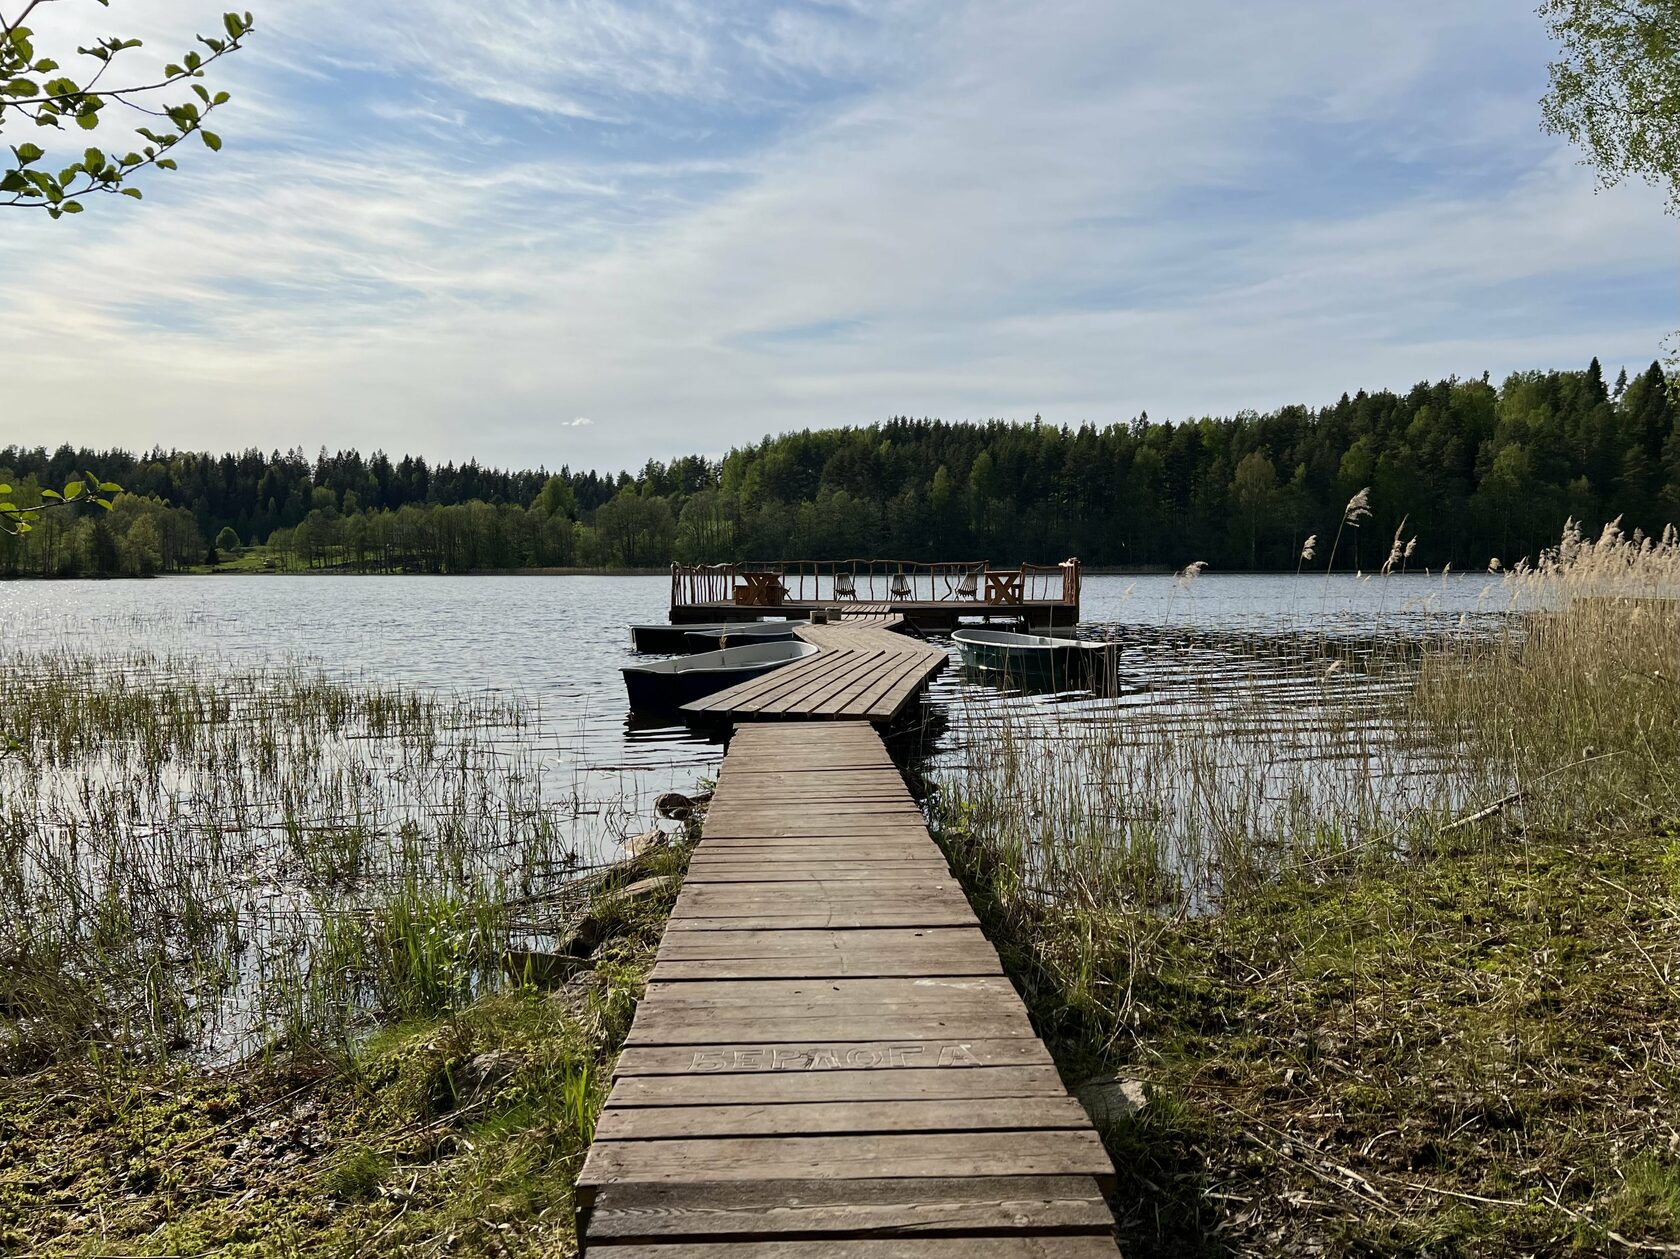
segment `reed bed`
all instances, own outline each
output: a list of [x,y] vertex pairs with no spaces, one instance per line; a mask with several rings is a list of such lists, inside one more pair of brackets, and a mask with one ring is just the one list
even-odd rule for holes
[[[632,794],[592,799],[589,770],[545,747],[540,711],[505,695],[449,695],[336,679],[302,666],[210,671],[187,658],[145,652],[93,655],[60,646],[0,658],[0,723],[13,737],[0,762],[0,1254],[557,1254],[573,1253],[571,1189],[674,892],[675,878],[647,878],[641,897],[620,890],[628,879],[682,874],[686,834],[644,840],[633,863],[603,864],[626,835],[646,830],[652,805]],[[580,958],[564,947],[581,921],[592,932]]]
[[1293,634],[1242,642],[1184,625],[1175,649],[1217,669],[1116,704],[1004,702],[963,714],[971,752],[937,774],[933,822],[1065,1072],[1095,1102],[1120,1173],[1124,1248],[1135,1254],[1559,1254],[1680,1250],[1680,824],[1680,541],[1621,536],[1614,527],[1590,541],[1573,529],[1537,564],[1489,577],[1488,620],[1410,623],[1395,639]]
[[207,674],[183,658],[139,653],[93,657],[62,648],[0,660],[10,752],[0,760],[0,1048],[14,1067],[73,1057],[104,1061],[187,1052],[204,1061],[232,1060],[279,1041],[343,1045],[374,1020],[457,1007],[496,982],[509,942],[550,937],[588,900],[588,869],[643,817],[643,801],[585,799],[576,781],[557,780],[528,735],[536,715],[525,702],[498,696],[437,696],[406,688],[339,682],[301,667]]

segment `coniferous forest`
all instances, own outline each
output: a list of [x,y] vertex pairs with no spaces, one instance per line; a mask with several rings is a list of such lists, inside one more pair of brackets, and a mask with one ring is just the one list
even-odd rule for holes
[[17,576],[91,576],[179,571],[259,548],[268,568],[452,572],[548,567],[614,567],[789,558],[987,559],[1000,563],[1079,556],[1091,565],[1175,568],[1203,560],[1217,570],[1295,569],[1305,539],[1334,533],[1350,497],[1369,486],[1372,517],[1342,542],[1337,567],[1376,568],[1398,537],[1416,540],[1409,567],[1475,567],[1537,555],[1573,516],[1591,532],[1613,517],[1653,535],[1680,518],[1680,411],[1661,366],[1607,383],[1596,358],[1587,369],[1419,384],[1408,393],[1360,392],[1315,410],[1304,406],[1171,423],[1139,418],[1102,427],[896,419],[875,426],[796,431],[730,451],[721,461],[693,454],[614,475],[568,468],[512,471],[355,451],[221,454],[8,448],[0,452],[0,478],[13,483],[18,501],[87,470],[125,487],[112,512],[49,512],[28,536],[0,536],[0,573]]

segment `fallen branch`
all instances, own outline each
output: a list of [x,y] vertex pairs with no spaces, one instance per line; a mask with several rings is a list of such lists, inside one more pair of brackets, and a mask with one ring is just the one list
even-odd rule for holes
[[1483,808],[1455,820],[1442,827],[1438,833],[1443,835],[1463,827],[1469,826],[1494,816],[1509,806],[1522,800],[1533,790],[1534,786],[1558,774],[1583,765],[1611,757],[1618,754],[1612,751],[1588,756],[1562,766],[1555,767],[1543,774],[1534,782],[1496,800]]

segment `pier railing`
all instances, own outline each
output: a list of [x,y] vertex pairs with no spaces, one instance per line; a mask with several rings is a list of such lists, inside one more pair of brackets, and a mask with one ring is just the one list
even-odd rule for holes
[[1056,603],[1078,605],[1081,585],[1081,564],[1074,558],[1055,565],[1023,565],[1018,568],[992,568],[986,561],[929,563],[925,562],[872,559],[672,566],[672,607],[714,604],[757,606],[827,603],[944,603],[994,606],[1016,603]]

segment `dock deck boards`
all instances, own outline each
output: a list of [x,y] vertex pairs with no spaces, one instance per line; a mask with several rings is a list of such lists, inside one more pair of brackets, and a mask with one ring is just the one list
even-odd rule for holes
[[948,660],[945,651],[898,632],[904,618],[886,605],[852,605],[841,622],[800,626],[795,632],[800,639],[818,646],[818,654],[684,706],[684,712],[696,717],[733,721],[861,719],[882,724],[894,720]]
[[702,1256],[1113,1256],[1112,1219],[1100,1192],[1113,1167],[1082,1109],[1065,1092],[1049,1057],[877,734],[860,721],[738,728],[720,774],[715,798],[623,1052],[579,1182],[580,1234],[589,1253],[608,1259],[695,1259]]

